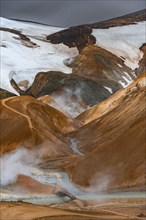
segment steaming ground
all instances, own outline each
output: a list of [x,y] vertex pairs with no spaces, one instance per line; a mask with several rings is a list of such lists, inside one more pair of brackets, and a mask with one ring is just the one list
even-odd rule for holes
[[[59,157],[66,163],[69,157],[69,163],[72,162],[67,168],[73,167],[74,176],[77,175],[76,168],[80,172],[80,176],[76,178],[82,180],[81,175],[87,174],[87,172],[83,172],[85,167],[87,168],[90,183],[88,188],[84,189],[85,184],[80,184],[82,188],[72,183],[69,178],[66,172],[57,169],[50,169],[51,163],[56,166],[59,161],[54,158],[48,162],[46,161],[41,161],[41,157],[47,153],[46,150],[49,148],[44,148],[40,146],[39,150],[25,150],[20,148],[10,153],[5,154],[0,158],[1,170],[1,179],[2,191],[1,198],[5,201],[11,200],[18,201],[16,200],[28,201],[32,203],[38,203],[42,204],[62,202],[77,198],[80,200],[99,200],[107,198],[118,198],[122,197],[127,198],[145,198],[145,191],[140,192],[138,187],[134,193],[133,189],[128,186],[127,193],[123,193],[124,189],[123,185],[120,192],[110,193],[107,190],[115,177],[119,181],[118,177],[110,172],[109,166],[104,166],[102,171],[94,172],[94,176],[90,171],[92,166],[87,166],[87,158],[89,154],[78,145],[77,135],[76,138],[70,138],[70,149],[69,147],[70,153],[67,158]],[[131,105],[133,114],[137,116],[137,111],[140,118],[140,122],[144,122],[145,104],[144,94],[145,88],[145,74],[143,74],[138,78],[128,87],[124,90],[119,91],[114,97],[110,104],[114,101],[116,101],[115,105],[111,107],[112,114],[115,114],[114,107],[117,111],[115,116],[119,116],[118,110],[120,113],[126,101],[125,97],[131,97],[131,104],[129,107],[129,103],[126,103],[126,112],[129,113],[128,117],[129,123],[134,122],[134,120],[131,114]],[[132,152],[129,143],[126,148],[130,147],[129,152],[131,153],[126,155],[132,157],[135,161],[135,154],[138,162],[138,155],[140,161],[143,162],[143,158],[144,141],[143,130],[139,138],[142,140],[142,147],[141,154],[137,155],[137,152]],[[108,154],[107,156],[110,163],[112,153],[120,156],[117,158],[114,156],[123,167],[122,161],[120,162],[121,154],[120,152],[116,153],[117,148],[111,151],[110,158]],[[95,156],[90,157],[91,161],[95,160],[93,167],[94,169],[98,156],[100,152],[94,153],[98,150],[104,149],[103,148],[97,148],[92,152]],[[85,131],[82,140],[87,142],[92,136],[87,137],[89,131],[93,133],[93,129],[88,129],[85,140]],[[136,108],[137,104],[139,104],[139,99],[141,103],[141,109]],[[107,152],[108,146],[104,152],[103,159]],[[64,168],[62,164],[58,164],[59,168]],[[114,116],[110,118],[113,120],[117,120]],[[128,168],[131,167],[131,163],[127,164]],[[99,168],[100,163],[97,163],[97,168]],[[83,170],[79,170],[82,164]],[[93,125],[93,123],[89,123],[88,126]],[[102,134],[107,132],[101,130]],[[138,173],[139,177],[143,171]],[[109,117],[109,112],[105,115]],[[117,127],[114,123],[114,129]],[[125,120],[125,114],[121,114],[123,115]],[[87,128],[86,124],[83,128]],[[110,131],[114,131],[112,127]],[[125,150],[124,152],[124,160],[125,158]],[[76,163],[78,159],[80,163]],[[143,186],[142,178],[141,185]],[[121,103],[117,102],[119,99]],[[99,122],[95,120],[92,122]],[[121,149],[123,152],[123,145]],[[143,169],[143,163],[142,164],[142,171]],[[132,187],[133,181],[130,186]],[[127,119],[125,123],[128,123]],[[100,131],[98,130],[98,136]],[[118,164],[116,160],[116,165]],[[39,166],[39,164],[44,166]],[[108,102],[110,99],[105,102]],[[118,104],[119,110],[117,107]],[[107,121],[105,121],[106,125]]]
[[[1,193],[0,195],[1,201],[22,201],[31,203],[36,204],[61,203],[68,202],[71,198],[67,194],[60,196],[54,193],[57,191],[47,191],[43,191],[47,186],[51,186],[60,191],[62,190],[73,196],[77,199],[82,200],[96,200],[104,202],[105,199],[122,198],[145,198],[145,192],[126,192],[108,193],[104,191],[108,186],[112,176],[106,175],[102,175],[94,176],[91,181],[91,185],[95,185],[96,188],[89,187],[88,189],[82,189],[78,186],[74,185],[69,179],[68,174],[64,171],[53,169],[42,169],[38,166],[33,163],[36,159],[32,152],[30,152],[22,148],[10,153],[5,155],[0,158],[1,170]],[[43,187],[40,192],[37,187]],[[24,183],[26,178],[27,188]],[[34,188],[33,191],[31,187],[36,187],[36,192]],[[96,184],[96,180],[98,177],[98,184]],[[23,183],[24,184],[19,180],[22,179]]]
[[[74,91],[72,91],[68,89],[64,89],[64,93],[61,95],[53,95],[52,98],[53,98],[55,102],[50,103],[51,106],[58,109],[59,110],[63,112],[67,115],[73,118],[77,116],[83,112],[88,108],[80,103],[82,103],[81,90],[81,88],[79,88]],[[74,97],[77,99],[73,100],[73,98]]]
[[20,149],[16,151],[8,154],[6,154],[0,158],[0,167],[1,173],[0,178],[0,182],[2,186],[10,184],[15,183],[19,174],[23,174],[28,176],[32,176],[31,175],[29,168],[26,164],[33,161],[33,155],[29,155],[31,154],[26,150],[24,149]]

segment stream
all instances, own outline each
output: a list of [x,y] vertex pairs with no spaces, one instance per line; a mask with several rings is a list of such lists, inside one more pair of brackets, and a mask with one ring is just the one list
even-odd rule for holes
[[[145,198],[146,196],[146,192],[135,192],[137,191],[131,192],[123,192],[105,193],[89,192],[81,190],[70,181],[68,175],[65,171],[53,169],[44,170],[33,167],[29,167],[33,178],[37,180],[42,183],[54,185],[58,185],[74,196],[78,199],[85,200],[91,200],[117,198]],[[5,190],[2,189],[0,193],[0,201],[21,201],[30,203],[35,204],[41,204],[58,203],[62,203],[66,202],[70,200],[70,197],[66,196],[61,196],[53,195],[53,196],[38,194],[23,194],[15,193]]]
[[71,148],[73,151],[75,153],[81,156],[85,156],[84,155],[79,149],[77,145],[77,143],[75,139],[73,137],[71,140]]

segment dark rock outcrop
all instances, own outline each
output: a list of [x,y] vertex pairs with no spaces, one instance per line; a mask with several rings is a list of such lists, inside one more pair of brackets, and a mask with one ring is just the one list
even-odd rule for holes
[[65,74],[61,72],[57,72],[51,71],[49,72],[42,72],[38,73],[31,87],[27,90],[27,94],[31,95],[37,98],[46,95],[54,96],[58,95],[58,96],[62,95],[62,97],[66,98],[66,92],[70,97],[69,96],[70,100],[71,103],[74,99],[78,102],[84,102],[86,106],[87,105],[91,106],[103,100],[104,100],[112,95],[104,86],[108,86],[112,89],[113,93],[117,91],[120,87],[117,83],[112,80],[99,79],[98,83],[95,81],[82,76],[80,76],[73,74]]
[[4,99],[10,97],[16,96],[16,95],[8,91],[1,88],[0,89],[0,99]]
[[135,71],[135,73],[138,77],[141,73],[146,72],[146,43],[145,43],[138,49],[141,49],[139,50],[143,52],[143,57],[139,62],[139,66]]
[[14,39],[21,40],[22,44],[28,47],[34,48],[37,47],[36,43],[32,42],[29,37],[28,37],[24,34],[20,33],[22,32],[14,29],[7,28],[1,27],[0,26],[0,31],[4,31],[7,32],[12,33],[18,36],[18,38],[14,37],[16,38]]
[[96,38],[91,34],[93,29],[88,26],[80,27],[76,26],[78,27],[71,27],[68,29],[64,31],[64,30],[55,34],[50,34],[52,35],[47,36],[47,41],[48,39],[51,43],[56,44],[62,43],[69,47],[69,48],[73,47],[77,47],[80,53],[83,49],[83,48],[89,45],[91,45],[96,43]]

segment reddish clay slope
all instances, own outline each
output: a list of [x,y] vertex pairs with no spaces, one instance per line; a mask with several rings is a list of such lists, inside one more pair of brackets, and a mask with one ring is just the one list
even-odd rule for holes
[[17,177],[16,183],[15,183],[5,186],[5,189],[10,190],[14,192],[21,193],[21,192],[24,193],[26,192],[26,194],[31,193],[31,194],[35,193],[40,194],[48,194],[50,195],[56,193],[59,188],[58,186],[58,188],[55,186],[48,184],[44,184],[32,178],[32,177],[20,174]]

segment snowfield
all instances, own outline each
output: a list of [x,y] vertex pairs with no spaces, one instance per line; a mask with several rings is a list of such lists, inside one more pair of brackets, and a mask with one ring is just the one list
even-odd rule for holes
[[[64,29],[62,28],[54,27],[31,23],[9,20],[1,17],[1,27],[13,29],[21,31],[23,35],[24,34],[29,37],[32,42],[36,44],[36,46],[32,47],[27,46],[22,42],[17,34],[12,33],[4,31],[0,32],[1,36],[1,40],[0,44],[1,50],[1,68],[0,83],[0,87],[16,94],[18,93],[11,87],[10,81],[13,77],[17,83],[27,80],[30,87],[37,73],[43,71],[62,71],[68,74],[72,72],[72,69],[66,66],[65,63],[67,59],[71,59],[78,54],[77,49],[73,48],[69,48],[62,44],[54,45],[50,43],[45,40],[45,36],[59,31]],[[101,47],[111,52],[119,57],[123,57],[125,64],[133,70],[138,67],[138,61],[142,58],[143,54],[138,48],[145,42],[145,22],[140,22],[134,25],[129,25],[121,27],[117,27],[106,29],[94,29],[93,34],[97,40],[97,44]],[[128,82],[130,79],[126,77]]]
[[107,29],[93,29],[93,33],[92,34],[96,37],[97,41],[97,45],[109,51],[119,57],[124,58],[125,62],[125,64],[133,70],[137,68],[139,60],[143,57],[143,53],[139,49],[146,40],[145,35],[146,28],[146,23],[145,21],[143,22],[139,22],[133,25],[130,25],[118,27],[114,27]]
[[[21,30],[23,34],[27,34],[35,37],[29,37],[32,42],[37,44],[37,47],[31,48],[26,46],[22,44],[21,40],[16,39],[18,35],[3,31],[1,31],[1,40],[0,44],[1,48],[1,68],[0,87],[16,94],[18,93],[11,87],[10,81],[13,77],[17,83],[18,83],[24,80],[28,80],[30,86],[33,81],[36,74],[41,71],[52,71],[50,70],[58,71],[62,71],[66,73],[71,73],[71,68],[64,65],[64,60],[68,57],[76,56],[78,53],[76,49],[70,49],[66,46],[62,44],[54,45],[48,42],[43,41],[43,36],[45,32],[46,35],[58,31],[62,30],[59,28],[55,28],[47,26],[48,27],[34,24],[34,28],[32,24],[30,24],[21,22],[11,21],[2,18],[1,26],[4,27],[19,30]],[[24,26],[24,31],[23,29]]]

